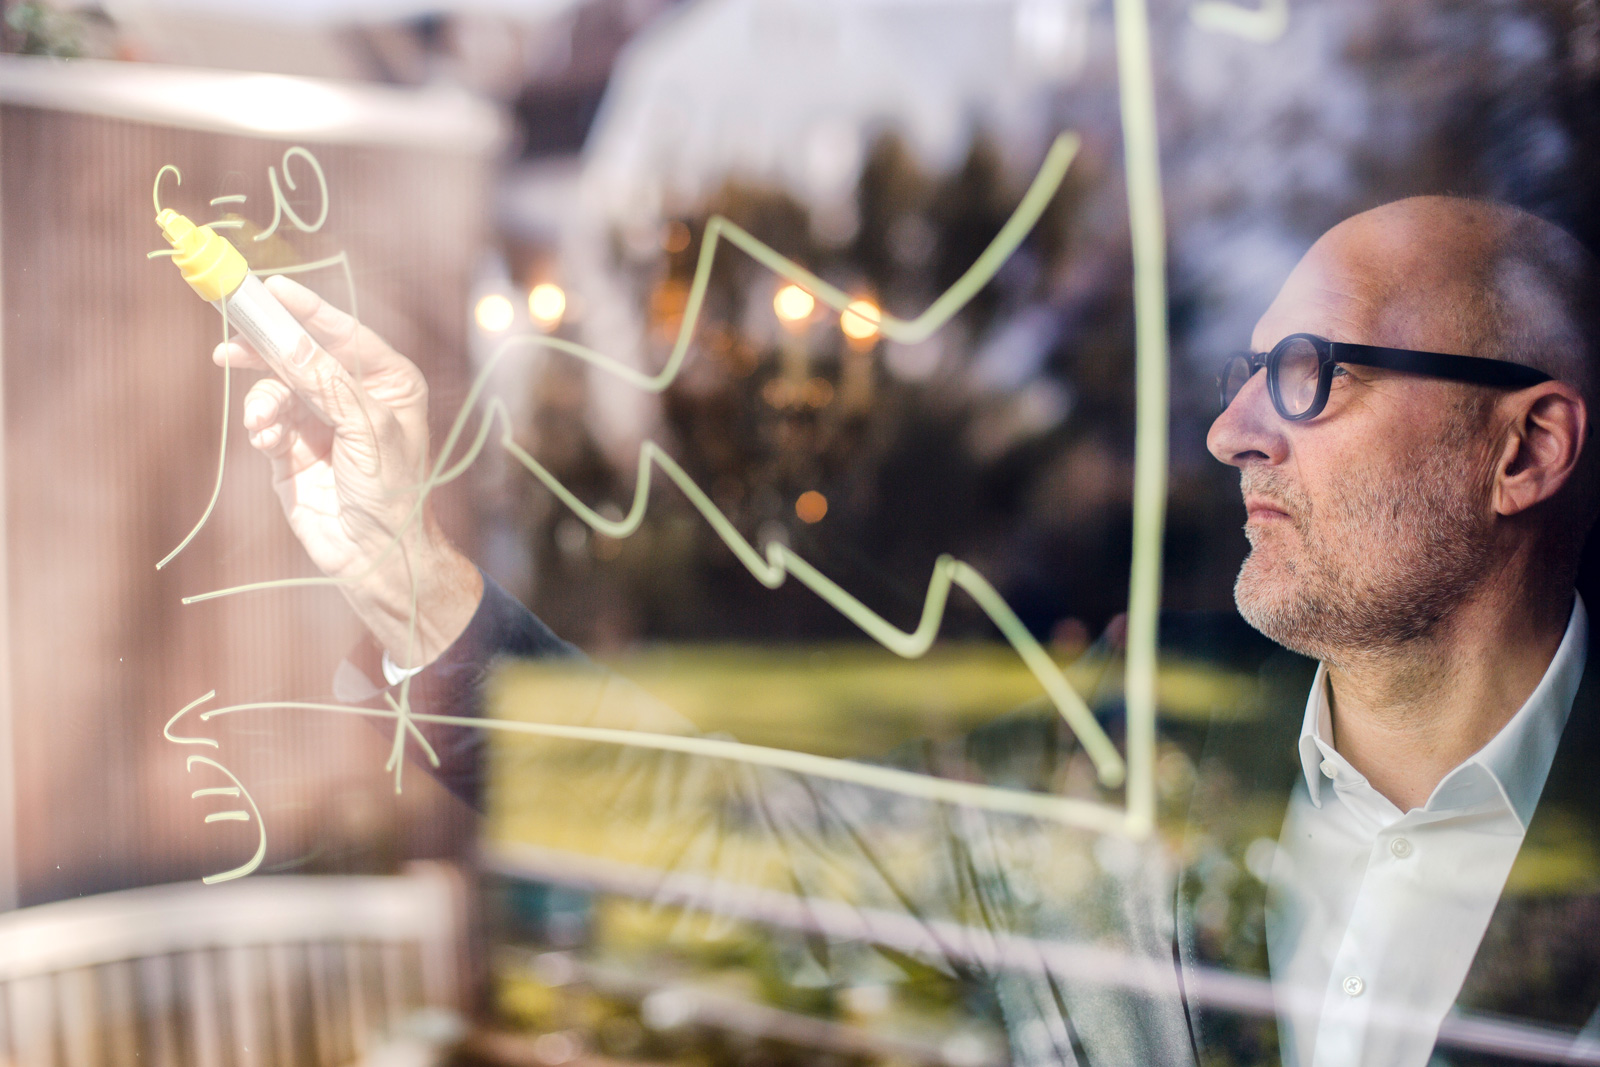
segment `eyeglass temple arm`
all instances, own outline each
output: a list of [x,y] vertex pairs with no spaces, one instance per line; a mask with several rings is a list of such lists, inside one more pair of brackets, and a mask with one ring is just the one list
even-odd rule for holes
[[1553,380],[1552,376],[1533,367],[1502,360],[1338,342],[1330,342],[1330,361],[1372,366],[1482,385],[1521,388]]

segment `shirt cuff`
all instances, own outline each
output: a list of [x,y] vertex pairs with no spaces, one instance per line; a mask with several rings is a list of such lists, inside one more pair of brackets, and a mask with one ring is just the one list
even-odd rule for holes
[[338,703],[361,704],[376,700],[384,691],[413,676],[413,704],[431,704],[430,712],[459,715],[475,715],[477,690],[495,660],[501,657],[538,658],[584,658],[578,649],[555,635],[542,621],[488,576],[483,574],[483,595],[468,626],[440,656],[423,668],[405,669],[396,667],[385,650],[367,634],[337,667],[333,681],[333,694]]
[[427,664],[411,668],[400,668],[394,664],[387,649],[381,655],[381,668],[384,679],[389,686],[398,685],[407,678],[415,675],[426,669]]

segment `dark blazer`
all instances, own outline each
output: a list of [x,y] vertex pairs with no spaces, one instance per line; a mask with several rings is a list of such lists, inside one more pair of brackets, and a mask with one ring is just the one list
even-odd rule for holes
[[[1600,654],[1592,631],[1586,668],[1537,808],[1497,906],[1452,1011],[1468,1018],[1447,1019],[1433,1062],[1460,1066],[1551,1061],[1600,1010],[1600,773]],[[1258,835],[1277,840],[1294,785],[1303,774],[1296,747],[1316,663],[1280,650],[1260,667],[1263,715],[1244,722],[1216,722],[1208,729],[1199,760],[1194,795],[1185,822],[1187,855],[1224,854],[1239,872],[1246,871],[1245,850]],[[1253,876],[1238,877],[1225,916],[1195,908],[1204,887],[1197,865],[1189,864],[1180,880],[1177,908],[1177,953],[1190,982],[1206,967],[1267,978],[1264,886]],[[1276,1020],[1209,1007],[1199,997],[1189,998],[1191,1028],[1201,1063],[1280,1063]],[[1526,1044],[1522,1056],[1502,1047],[1508,1039]],[[1598,1042],[1580,1062],[1600,1062]],[[1241,820],[1240,805],[1252,812]],[[1501,1024],[1488,1030],[1475,1023]]]

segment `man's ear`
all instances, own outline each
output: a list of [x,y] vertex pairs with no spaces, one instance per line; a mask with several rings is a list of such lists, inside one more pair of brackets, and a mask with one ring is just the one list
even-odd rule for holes
[[1507,399],[1501,410],[1510,416],[1504,424],[1505,437],[1495,471],[1491,504],[1498,515],[1516,515],[1555,495],[1573,475],[1587,437],[1587,407],[1579,392],[1564,382],[1551,381],[1520,391]]

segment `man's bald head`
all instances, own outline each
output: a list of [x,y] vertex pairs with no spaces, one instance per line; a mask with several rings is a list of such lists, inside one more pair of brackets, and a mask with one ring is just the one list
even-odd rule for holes
[[1423,196],[1389,203],[1348,219],[1325,234],[1306,258],[1320,260],[1348,285],[1366,342],[1507,360],[1533,366],[1576,387],[1595,411],[1600,373],[1600,265],[1569,233],[1529,213],[1503,204],[1457,197]]

